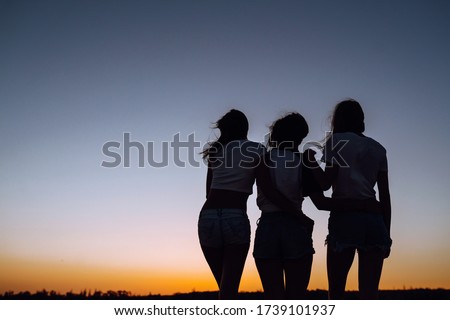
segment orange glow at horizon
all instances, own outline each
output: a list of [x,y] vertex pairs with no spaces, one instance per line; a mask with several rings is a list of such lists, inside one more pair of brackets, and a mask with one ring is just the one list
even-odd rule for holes
[[[176,293],[186,293],[196,291],[217,291],[217,286],[208,268],[203,266],[195,270],[157,270],[149,268],[119,268],[69,264],[62,261],[50,262],[0,258],[2,269],[0,276],[0,293],[11,291],[17,292],[24,291],[36,292],[44,289],[48,291],[53,290],[62,294],[69,292],[77,293],[85,290],[93,292],[97,290],[104,292],[124,290],[136,295],[158,294],[169,295]],[[395,271],[388,265],[381,279],[380,289],[429,288],[450,288],[450,282],[446,274],[446,270],[439,270],[439,274],[431,273],[426,281],[419,281],[403,284],[398,282],[399,276],[407,271],[403,270]],[[248,261],[242,279],[240,287],[240,292],[247,292],[262,291],[262,287],[253,261]],[[327,287],[326,271],[322,263],[318,263],[313,269],[308,290],[322,289],[326,291]],[[357,263],[350,272],[347,286],[347,290],[357,290]]]

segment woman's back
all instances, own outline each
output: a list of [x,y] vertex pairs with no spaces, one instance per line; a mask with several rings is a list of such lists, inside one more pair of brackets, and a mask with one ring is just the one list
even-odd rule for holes
[[[291,201],[299,212],[302,208],[303,197],[302,194],[302,167],[300,155],[288,150],[280,150],[276,148],[269,151],[266,157],[269,158],[268,163],[271,179],[274,186],[281,194]],[[258,206],[262,212],[272,212],[281,211],[264,193],[258,185],[258,191],[257,202]]]
[[359,258],[358,273],[359,290],[362,299],[377,299],[378,289],[384,258],[388,257],[392,242],[390,238],[391,209],[388,179],[386,150],[376,141],[363,135],[365,130],[364,113],[360,104],[356,100],[350,99],[342,101],[336,105],[333,115],[331,127],[333,134],[326,142],[323,159],[327,164],[325,169],[324,186],[328,187],[330,182],[333,187],[333,198],[361,199],[375,198],[374,187],[377,183],[381,213],[374,210],[354,210],[350,208],[332,211],[328,222],[327,251],[327,269],[329,285],[329,298],[334,299],[340,299],[344,298],[347,276],[354,259],[356,250]]
[[230,142],[218,151],[217,154],[210,158],[210,167],[212,171],[211,189],[219,190],[227,190],[251,194],[255,178],[255,173],[259,158],[265,147],[259,143],[247,140],[236,140]]
[[387,160],[385,148],[379,143],[371,138],[351,132],[346,132],[342,133],[334,133],[328,140],[325,146],[323,160],[330,165],[339,167],[337,176],[333,184],[333,198],[349,198],[358,199],[375,198],[375,192],[374,188],[380,171],[387,171]]

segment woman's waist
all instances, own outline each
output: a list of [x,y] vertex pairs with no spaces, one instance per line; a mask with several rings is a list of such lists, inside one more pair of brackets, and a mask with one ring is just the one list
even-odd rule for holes
[[250,194],[237,191],[220,189],[210,189],[207,199],[202,209],[209,209],[232,208],[241,209],[246,210],[247,201]]
[[332,198],[333,199],[341,202],[338,209],[332,209],[330,215],[343,214],[350,214],[350,215],[367,213],[372,214],[381,214],[381,207],[380,203],[375,196],[363,196],[345,197],[335,196],[333,193]]
[[336,218],[344,216],[348,217],[352,217],[373,216],[381,216],[380,212],[378,212],[374,210],[334,210],[330,212],[330,218]]
[[[258,190],[258,195],[256,200],[259,208],[262,212],[282,212],[283,210],[268,197],[260,190]],[[289,197],[285,195],[295,207],[297,210],[301,211],[302,207],[303,199],[304,198],[299,196],[293,197]]]
[[225,190],[236,191],[246,193],[252,193],[253,187],[255,180],[254,174],[249,173],[245,172],[247,174],[235,174],[237,173],[222,175],[218,174],[218,172],[214,172],[211,182],[211,188],[218,190]]
[[262,211],[261,214],[261,218],[268,219],[289,219],[293,218],[296,219],[302,216],[303,213],[300,211],[297,213],[284,211],[279,209],[277,210]]
[[202,209],[200,212],[200,218],[247,218],[247,215],[246,210],[237,208],[212,208],[208,209]]

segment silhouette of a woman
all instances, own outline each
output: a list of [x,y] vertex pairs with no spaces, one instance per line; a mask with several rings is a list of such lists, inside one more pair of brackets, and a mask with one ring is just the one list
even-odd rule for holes
[[[311,186],[312,181],[306,179],[304,172],[307,168],[303,166],[298,147],[308,132],[308,126],[303,116],[297,113],[290,113],[274,122],[271,128],[268,146],[270,150],[263,156],[264,161],[260,162],[257,173],[257,184],[258,190],[257,203],[262,213],[257,227],[253,254],[260,277],[263,285],[265,297],[269,299],[303,299],[309,282],[314,251],[312,243],[312,234],[314,222],[302,212],[303,197]],[[320,186],[317,186],[317,191],[321,191]]]
[[362,134],[365,130],[364,115],[361,105],[357,101],[350,99],[337,104],[334,111],[331,125],[332,133],[327,139],[324,147],[322,161],[326,162],[325,173],[321,170],[314,170],[317,178],[325,191],[332,186],[332,199],[376,199],[374,187],[378,187],[381,212],[357,210],[331,210],[328,225],[329,233],[327,237],[327,267],[330,299],[343,299],[348,273],[353,262],[356,249],[358,253],[358,276],[360,299],[376,299],[378,295],[378,288],[382,270],[384,258],[389,256],[392,241],[390,237],[391,215],[391,210],[386,151],[382,145],[373,139]]
[[216,127],[221,131],[218,139],[210,144],[208,148],[204,150],[203,157],[208,161],[208,167],[206,189],[207,198],[201,210],[198,222],[198,234],[203,253],[219,287],[219,299],[237,299],[239,285],[250,243],[250,226],[246,211],[248,197],[252,193],[257,163],[264,148],[261,144],[247,140],[248,120],[242,111],[232,109],[216,122]]

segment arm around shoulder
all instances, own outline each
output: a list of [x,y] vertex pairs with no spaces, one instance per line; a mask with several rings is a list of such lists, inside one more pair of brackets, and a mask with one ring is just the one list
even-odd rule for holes
[[270,175],[270,169],[267,164],[264,158],[258,165],[256,171],[256,181],[258,186],[261,190],[264,195],[274,204],[282,210],[288,212],[295,213],[299,213],[296,207],[292,204],[290,200],[285,197],[274,185],[272,179]]
[[302,160],[305,167],[306,167],[313,173],[316,180],[319,184],[322,190],[325,191],[331,188],[333,182],[336,178],[338,173],[338,167],[327,163],[324,171],[319,164],[315,158],[315,151],[311,150],[312,149],[308,149],[304,152]]

